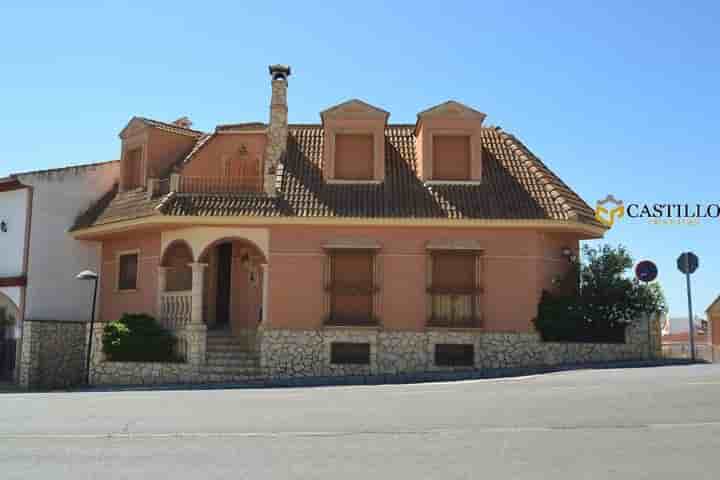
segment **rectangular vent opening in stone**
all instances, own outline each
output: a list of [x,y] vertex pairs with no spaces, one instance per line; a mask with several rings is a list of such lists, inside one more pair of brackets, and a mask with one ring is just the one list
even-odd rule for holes
[[345,364],[368,365],[370,362],[370,343],[334,342],[331,345],[331,364]]
[[474,344],[436,344],[435,349],[435,364],[438,366],[449,366],[453,367],[460,366],[474,366]]

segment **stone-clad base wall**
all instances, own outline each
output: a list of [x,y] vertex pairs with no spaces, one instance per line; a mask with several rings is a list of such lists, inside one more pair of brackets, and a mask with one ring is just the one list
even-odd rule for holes
[[23,325],[23,335],[21,344],[18,382],[23,388],[64,388],[78,385],[83,383],[85,370],[87,337],[87,324],[83,322],[24,320]]
[[[259,337],[262,371],[269,378],[304,376],[323,376],[369,374],[393,374],[495,368],[533,367],[624,360],[635,360],[659,358],[659,329],[645,319],[637,322],[626,331],[626,343],[566,343],[542,342],[536,333],[493,333],[476,330],[460,330],[440,329],[417,332],[386,331],[377,329],[337,328],[310,331],[294,330],[260,330]],[[330,350],[332,342],[356,342],[370,344],[370,363],[366,365],[333,365],[330,360]],[[472,344],[474,351],[474,367],[449,367],[435,365],[435,349],[437,344]]]
[[[257,333],[257,353],[260,357],[260,371],[251,377],[238,377],[234,381],[256,381],[295,377],[318,377],[435,372],[523,367],[537,367],[554,365],[659,358],[659,328],[648,329],[648,321],[640,321],[628,329],[625,344],[545,343],[534,333],[494,333],[475,330],[430,330],[422,332],[387,331],[375,328],[327,328],[319,330],[294,330],[260,329]],[[179,383],[201,383],[215,381],[203,368],[205,331],[197,332],[188,336],[188,353],[194,352],[185,363],[110,362],[104,359],[100,348],[101,324],[96,327],[91,372],[91,382],[96,385],[145,385]],[[448,367],[435,365],[435,348],[436,344],[472,344],[474,348],[474,365],[470,367]],[[335,342],[368,343],[370,348],[370,363],[366,365],[342,364],[331,364],[331,345]]]

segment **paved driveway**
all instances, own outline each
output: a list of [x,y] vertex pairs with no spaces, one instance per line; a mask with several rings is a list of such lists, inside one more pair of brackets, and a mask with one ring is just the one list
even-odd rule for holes
[[169,478],[176,479],[245,478],[526,478],[720,478],[720,364],[617,370],[585,370],[503,380],[484,380],[450,383],[293,389],[0,394],[0,479],[61,478]]

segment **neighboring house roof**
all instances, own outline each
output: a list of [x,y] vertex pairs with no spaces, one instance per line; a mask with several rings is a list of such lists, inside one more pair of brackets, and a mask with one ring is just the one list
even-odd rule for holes
[[[687,343],[689,340],[689,332],[685,331],[686,332],[673,333],[666,335],[662,335],[662,343]],[[710,337],[704,332],[695,332],[694,337],[695,343],[707,343]]]
[[[415,125],[391,125],[386,128],[386,178],[380,184],[331,184],[323,181],[323,128],[319,125],[294,125],[290,124],[287,151],[277,172],[278,193],[274,198],[261,194],[191,194],[173,193],[152,198],[141,190],[117,193],[97,215],[87,214],[75,229],[101,225],[153,215],[202,216],[311,217],[370,218],[554,220],[575,221],[602,228],[587,204],[552,172],[515,137],[493,126],[482,129],[483,157],[483,178],[481,184],[425,185],[417,176]],[[194,150],[184,159],[185,163],[210,139],[201,136]]]
[[84,164],[71,165],[57,168],[21,172],[11,174],[9,178],[18,178],[24,176],[41,175],[59,173],[76,170],[88,169],[120,162],[117,160],[110,160],[112,161],[107,161]]
[[713,310],[717,307],[720,308],[720,295],[707,307],[706,312],[707,313]]

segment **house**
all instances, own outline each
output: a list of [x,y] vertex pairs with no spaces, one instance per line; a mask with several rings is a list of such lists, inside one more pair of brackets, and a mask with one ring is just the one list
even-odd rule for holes
[[706,310],[710,340],[712,347],[712,355],[713,361],[720,361],[720,294]]
[[[359,100],[349,100],[321,111],[319,124],[288,124],[289,66],[272,65],[270,121],[219,125],[211,132],[196,131],[186,117],[170,123],[134,116],[121,132],[120,184],[80,217],[71,232],[76,241],[97,242],[102,250],[99,321],[115,321],[125,312],[148,312],[179,336],[179,350],[190,365],[154,370],[149,381],[136,366],[111,365],[94,352],[95,383],[158,381],[158,377],[210,379],[419,371],[463,367],[498,366],[544,362],[532,323],[542,289],[552,290],[569,268],[582,240],[602,237],[606,228],[595,219],[594,211],[513,134],[484,124],[486,114],[452,100],[419,112],[416,124],[392,124],[389,112]],[[628,349],[625,358],[638,354]]]
[[[62,369],[71,369],[75,377],[82,369],[85,324],[90,316],[90,285],[74,280],[76,274],[84,268],[99,268],[99,244],[76,241],[67,233],[78,217],[92,205],[118,181],[119,161],[92,164],[15,174],[0,180],[0,249],[5,253],[0,260],[0,308],[6,315],[6,325],[0,327],[0,337],[4,337],[0,367],[6,379],[18,380],[26,386],[34,378],[39,382],[44,379],[49,381]],[[67,350],[57,341],[66,336],[75,338],[80,335],[79,347]],[[51,340],[41,342],[35,341],[38,336]],[[48,366],[43,374],[38,372],[42,365]],[[60,349],[59,355],[54,356],[53,351]]]

